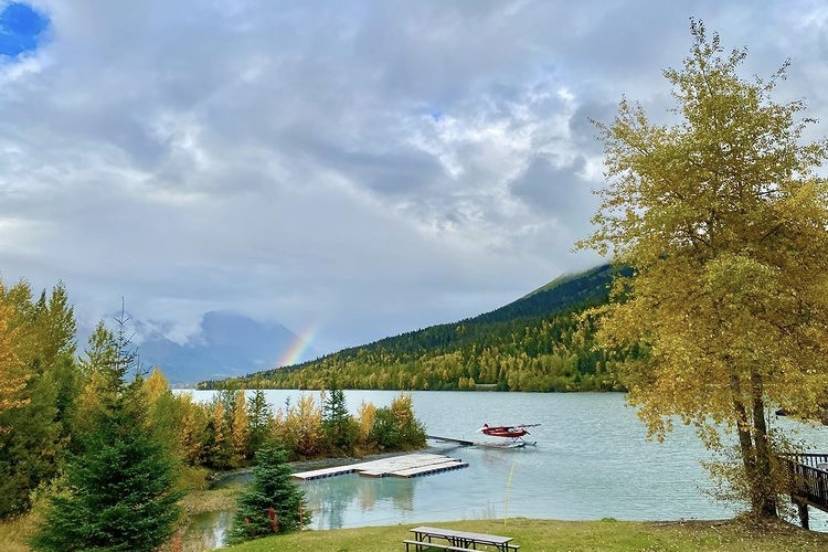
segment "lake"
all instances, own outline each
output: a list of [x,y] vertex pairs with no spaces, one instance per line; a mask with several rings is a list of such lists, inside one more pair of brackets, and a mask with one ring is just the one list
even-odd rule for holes
[[[471,447],[437,446],[436,450],[469,462],[469,468],[412,479],[387,478],[377,479],[349,475],[303,483],[313,518],[313,529],[515,516],[569,520],[591,520],[609,517],[626,520],[720,519],[734,515],[735,506],[718,502],[706,495],[712,484],[699,461],[711,458],[690,428],[678,425],[662,444],[647,440],[645,429],[620,393],[583,393],[561,394],[411,391],[416,415],[424,423],[429,434],[478,441],[488,439],[475,431],[485,423],[492,425],[540,423],[531,436],[538,446],[504,450]],[[349,409],[355,413],[363,400],[385,407],[398,393],[394,391],[345,391]],[[828,427],[796,426],[802,437],[812,444],[814,450],[828,450]],[[293,390],[267,390],[267,399],[277,409],[288,399],[295,404],[302,392]],[[812,510],[812,528],[828,529],[826,517]],[[193,391],[198,401],[210,401],[213,391]],[[783,418],[775,418],[775,422],[794,429],[795,425]]]

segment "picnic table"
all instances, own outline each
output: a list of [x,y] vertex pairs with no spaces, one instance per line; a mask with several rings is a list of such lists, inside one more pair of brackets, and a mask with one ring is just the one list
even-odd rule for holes
[[[507,552],[519,550],[519,545],[511,544],[512,537],[503,536],[481,533],[469,532],[424,526],[420,526],[409,530],[414,534],[414,541],[404,541],[407,551],[413,543],[417,552],[426,548],[431,544],[435,548],[447,550],[476,550],[478,545],[493,547],[496,551]],[[433,539],[445,540],[449,545],[433,543]]]

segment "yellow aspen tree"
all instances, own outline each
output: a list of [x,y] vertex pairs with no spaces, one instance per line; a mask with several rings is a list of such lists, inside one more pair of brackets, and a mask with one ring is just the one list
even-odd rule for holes
[[169,392],[170,388],[168,381],[161,371],[158,367],[154,367],[149,375],[143,383],[145,394],[150,405],[156,404],[161,396]]
[[286,418],[285,424],[289,442],[291,442],[299,455],[307,457],[314,456],[320,452],[323,437],[322,418],[321,410],[312,395],[307,394],[301,396],[295,407],[289,409]]
[[[15,349],[15,338],[16,332],[11,326],[11,319],[14,311],[12,307],[8,305],[0,304],[0,412],[21,407],[28,403],[29,399],[22,395],[29,377]],[[4,295],[1,282],[0,284],[0,299]],[[9,429],[0,427],[1,432]]]
[[218,400],[213,403],[210,421],[213,429],[212,442],[212,447],[210,451],[210,460],[216,468],[225,468],[230,463],[232,454],[232,446],[225,431],[226,430],[225,419],[225,408],[222,401]]
[[193,401],[192,395],[187,393],[176,396],[180,406],[181,416],[181,425],[180,429],[181,451],[186,462],[192,466],[198,463],[203,444],[204,430],[206,425],[207,417],[203,407]]
[[358,418],[360,442],[364,444],[369,441],[371,431],[373,427],[376,413],[376,406],[372,403],[363,401],[358,411]]
[[717,34],[708,39],[702,23],[691,23],[693,46],[682,67],[664,72],[673,89],[678,122],[669,125],[652,123],[642,108],[623,99],[613,123],[599,127],[604,143],[608,183],[601,193],[602,205],[593,219],[597,231],[580,245],[614,256],[632,275],[617,278],[614,287],[615,302],[602,310],[597,340],[607,349],[629,352],[620,370],[631,402],[652,433],[662,439],[674,416],[697,427],[708,446],[720,446],[716,427],[730,428],[737,439],[739,464],[733,490],[743,489],[755,516],[777,517],[777,496],[772,409],[779,407],[803,417],[815,417],[828,389],[828,185],[816,171],[828,157],[826,141],[807,142],[804,132],[810,120],[803,116],[804,102],[775,103],[770,96],[777,81],[785,76],[786,65],[768,80],[739,78],[738,71],[747,53],[742,49],[725,54]]
[[249,454],[248,448],[249,442],[249,423],[245,395],[244,391],[238,390],[235,395],[233,411],[232,430],[232,438],[234,461],[235,465],[243,465]]

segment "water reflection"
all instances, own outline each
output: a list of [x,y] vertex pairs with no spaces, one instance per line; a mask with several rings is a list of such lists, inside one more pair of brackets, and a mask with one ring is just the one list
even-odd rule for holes
[[[645,429],[620,394],[548,394],[449,392],[413,392],[415,411],[431,433],[477,441],[483,438],[476,430],[485,421],[542,423],[531,433],[538,446],[519,449],[457,448],[448,446],[437,451],[469,462],[469,468],[413,479],[386,478],[378,479],[350,475],[303,483],[314,518],[311,527],[317,529],[513,516],[577,520],[610,517],[627,520],[719,519],[733,516],[739,505],[714,502],[706,493],[712,483],[699,461],[711,459],[692,429],[678,424],[664,444],[646,440]],[[794,427],[788,420],[775,420],[788,431],[797,430],[812,450],[828,450],[828,436],[822,427]],[[347,391],[348,408],[355,410],[364,399],[380,406],[387,405],[397,393],[389,391]],[[268,401],[275,405],[283,404],[287,397],[299,397],[299,391],[269,390]],[[828,516],[812,512],[812,527],[828,528]],[[210,400],[211,392],[195,392],[198,400]]]
[[384,509],[404,513],[413,511],[415,488],[419,479],[406,479],[393,477],[379,478],[370,478],[353,474],[309,482],[304,485],[308,507],[313,513],[313,527],[320,529],[339,528],[349,524],[345,514],[355,510],[364,513],[377,509],[378,503]]
[[183,552],[201,552],[219,547],[225,544],[226,535],[232,522],[233,516],[233,511],[219,511],[215,512],[205,512],[191,516],[190,524],[184,536]]

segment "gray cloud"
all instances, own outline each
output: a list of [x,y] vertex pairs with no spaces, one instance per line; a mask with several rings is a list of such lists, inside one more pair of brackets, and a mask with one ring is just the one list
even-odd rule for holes
[[579,156],[573,162],[557,167],[547,158],[539,157],[532,159],[526,169],[512,184],[512,192],[541,213],[550,215],[565,228],[585,232],[589,229],[588,221],[583,218],[583,211],[597,208],[597,203],[592,193],[592,183],[584,179],[583,175],[587,164],[584,157]]
[[818,3],[774,3],[760,9],[747,2],[640,3],[636,2],[282,2],[217,0],[213,2],[113,2],[102,0],[39,0],[33,3],[51,18],[50,34],[38,50],[0,65],[0,268],[5,279],[27,276],[39,287],[64,278],[83,318],[93,319],[111,310],[124,295],[136,317],[153,320],[179,341],[196,331],[205,311],[228,310],[298,329],[319,326],[318,352],[484,311],[520,295],[564,271],[583,268],[599,260],[592,254],[571,252],[572,242],[587,232],[594,201],[588,190],[601,184],[600,148],[588,119],[608,120],[623,92],[660,114],[670,98],[660,69],[678,64],[688,48],[687,18],[694,14],[722,33],[726,45],[752,47],[748,71],[769,72],[790,55],[796,64],[781,93],[793,97],[806,94],[817,115],[827,106],[824,65],[826,12]]

